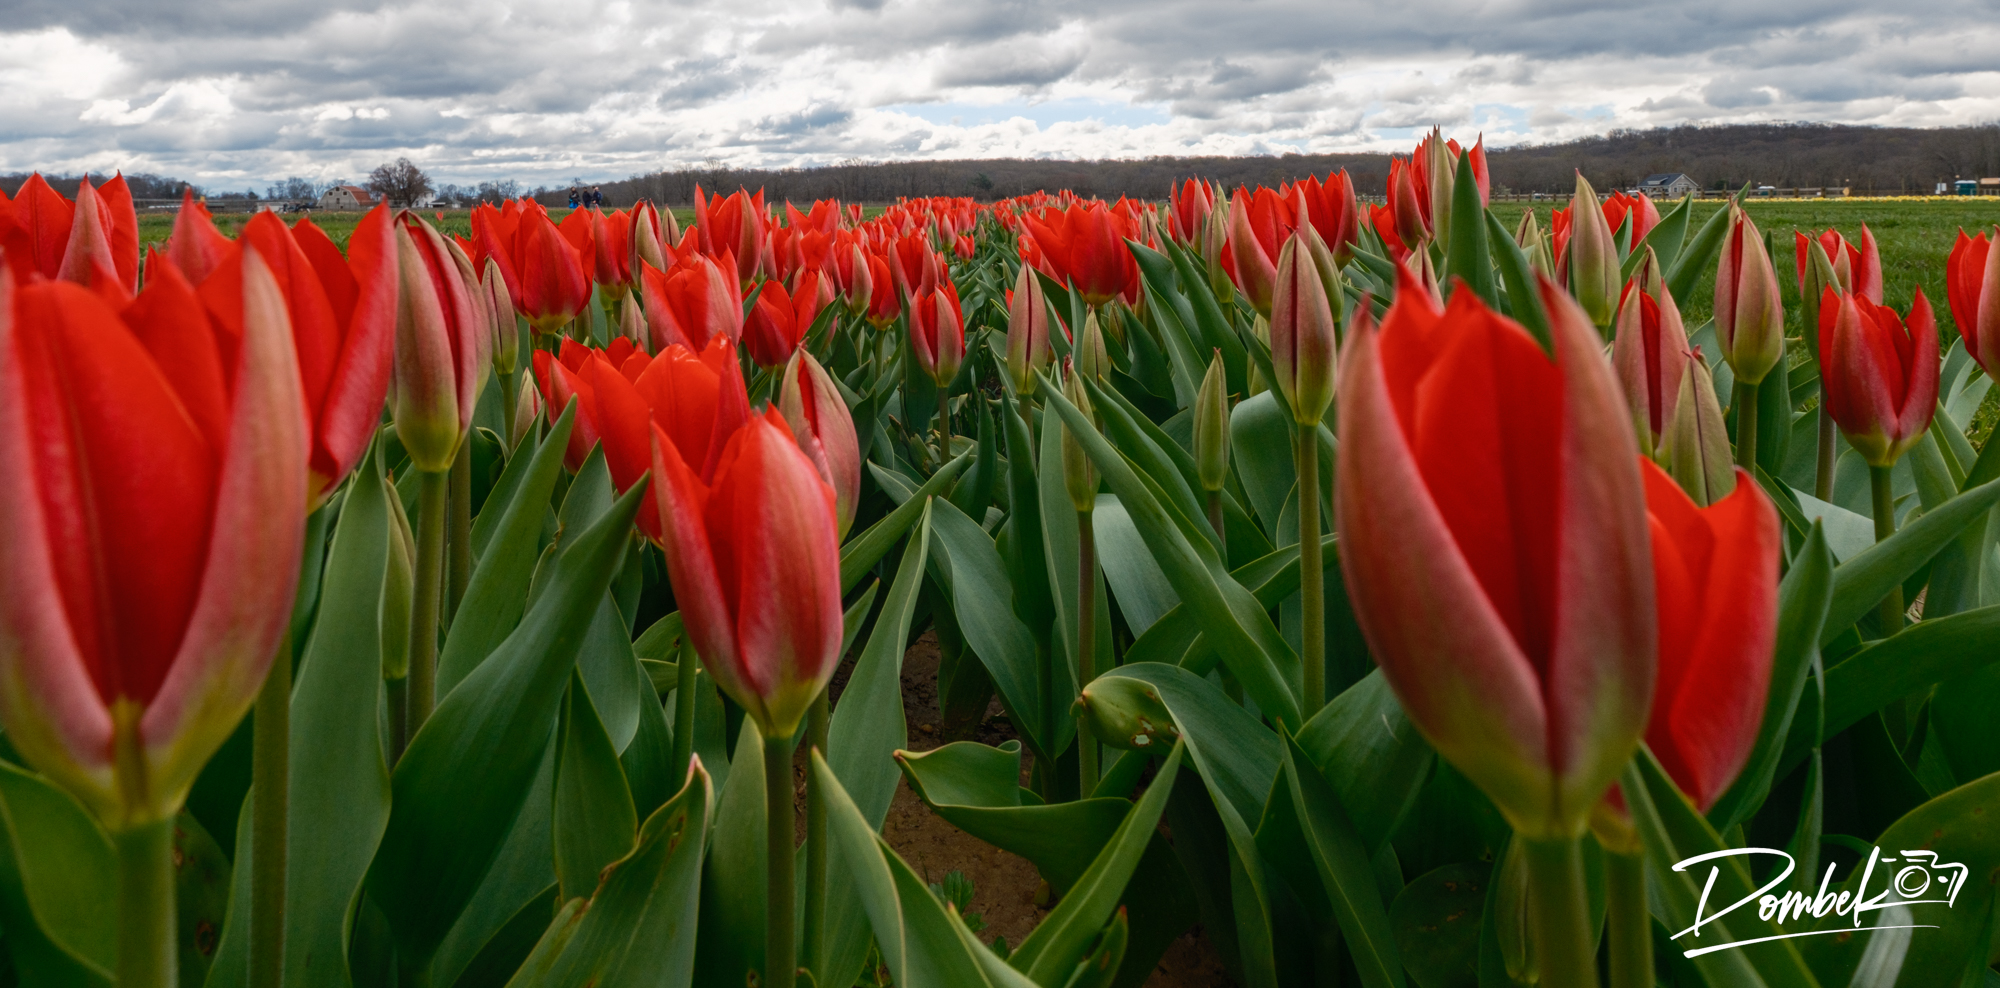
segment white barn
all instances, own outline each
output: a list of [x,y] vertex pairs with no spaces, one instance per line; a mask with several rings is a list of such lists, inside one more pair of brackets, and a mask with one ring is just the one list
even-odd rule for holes
[[1661,173],[1646,176],[1639,184],[1637,191],[1652,198],[1662,198],[1677,199],[1689,193],[1698,191],[1700,186],[1684,173]]
[[317,201],[316,208],[324,210],[364,210],[376,204],[376,199],[366,190],[356,186],[349,185],[334,187],[326,191]]

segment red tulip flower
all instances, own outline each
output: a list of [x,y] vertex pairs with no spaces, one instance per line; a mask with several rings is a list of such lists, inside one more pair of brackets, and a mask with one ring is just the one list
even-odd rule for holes
[[891,243],[888,253],[888,263],[898,293],[906,300],[934,290],[939,282],[943,265],[931,248],[929,238],[920,234],[900,237]]
[[938,289],[925,293],[912,301],[909,324],[912,353],[920,369],[942,389],[955,380],[965,355],[963,317],[955,288],[947,278]]
[[902,304],[887,260],[880,255],[871,252],[866,255],[867,283],[871,286],[869,299],[865,314],[867,321],[879,329],[892,323],[902,311]]
[[662,543],[670,579],[690,638],[719,687],[750,714],[767,738],[790,736],[838,664],[843,625],[835,494],[796,443],[785,420],[773,409],[750,419],[728,438],[713,471],[696,472],[664,429],[653,426],[652,489],[662,523]]
[[1427,201],[1419,187],[1413,162],[1392,158],[1384,205],[1378,214],[1377,230],[1386,228],[1406,251],[1431,238],[1431,232]]
[[[97,294],[68,283],[19,286],[0,275],[0,545],[0,717],[8,738],[28,764],[70,789],[114,832],[172,818],[203,765],[234,730],[259,689],[288,620],[301,557],[306,501],[308,431],[284,298],[254,247],[242,261],[241,334],[214,325],[181,286],[150,285],[122,315]],[[181,371],[196,364],[224,368],[210,381]]]
[[1614,235],[1629,217],[1631,225],[1627,246],[1628,250],[1637,249],[1645,238],[1660,221],[1661,217],[1652,199],[1645,195],[1629,195],[1621,191],[1614,191],[1602,202],[1602,210],[1608,227]]
[[809,322],[803,322],[798,318],[793,299],[781,282],[773,280],[764,283],[749,314],[745,319],[742,335],[744,347],[759,366],[769,368],[784,365],[798,348]]
[[1947,261],[1947,295],[1952,314],[1969,353],[1990,376],[2000,379],[2000,252],[1991,251],[1992,238],[1983,230],[1977,237],[1968,237],[1962,229]]
[[847,239],[830,251],[830,262],[843,299],[850,314],[857,315],[867,311],[873,296],[873,281],[867,253],[857,240]]
[[1098,307],[1116,297],[1136,302],[1139,272],[1125,240],[1139,236],[1136,223],[1099,202],[1083,202],[1060,211],[1046,211],[1039,216],[1024,216],[1023,222],[1040,251],[1048,273],[1060,283],[1072,286],[1088,305]]
[[464,255],[455,251],[428,223],[406,210],[395,223],[397,295],[393,364],[388,398],[398,438],[418,470],[435,473],[450,469],[458,447],[471,426],[473,408],[491,368],[492,331],[473,289],[477,282]]
[[593,211],[594,279],[613,300],[624,299],[635,283],[633,264],[633,218],[631,213],[620,211],[600,215]]
[[1270,323],[1271,362],[1276,381],[1299,424],[1316,425],[1333,397],[1338,344],[1335,323],[1322,279],[1314,265],[1307,241],[1310,231],[1290,237],[1280,251]]
[[1328,176],[1324,183],[1311,175],[1291,188],[1305,203],[1309,220],[1338,262],[1343,265],[1352,257],[1353,248],[1358,238],[1360,214],[1352,182],[1344,169]]
[[726,254],[734,259],[739,286],[747,286],[759,272],[768,247],[768,232],[762,192],[752,196],[742,190],[728,197],[705,198],[698,186],[695,199],[696,228],[699,232],[702,252],[718,260]]
[[[488,204],[481,204],[473,209],[470,214],[471,246],[468,251],[476,271],[484,271],[489,260],[497,264],[507,288],[510,299],[519,300],[521,296],[520,283],[516,272],[514,255],[521,219],[520,211],[498,209]],[[524,317],[529,314],[517,307],[517,311]]]
[[1858,294],[1878,305],[1882,303],[1883,283],[1879,252],[1871,232],[1864,222],[1861,229],[1861,243],[1858,247],[1848,242],[1836,230],[1828,229],[1809,237],[1806,233],[1795,231],[1796,264],[1799,289],[1804,292],[1809,261],[1809,242],[1817,240],[1832,265],[1841,290]]
[[195,200],[191,187],[184,190],[181,206],[175,217],[172,235],[166,246],[166,254],[192,284],[200,285],[220,262],[231,241],[215,228],[211,215],[203,203]]
[[1877,305],[1858,294],[1838,294],[1829,287],[1822,299],[1818,331],[1828,412],[1855,449],[1870,466],[1888,467],[1920,439],[1929,426],[1936,407],[1940,374],[1936,325],[1931,306],[1919,287],[1906,325],[1889,307]]
[[676,343],[693,350],[705,349],[711,338],[720,335],[735,343],[743,334],[743,300],[733,273],[733,258],[726,254],[720,260],[699,254],[689,254],[664,273],[647,266],[640,271],[640,288],[650,335],[656,352]]
[[1195,242],[1206,226],[1209,214],[1216,208],[1216,192],[1207,182],[1190,177],[1178,188],[1170,188],[1169,217],[1169,234],[1177,243],[1188,244]]
[[1308,221],[1300,209],[1301,203],[1283,199],[1273,190],[1261,187],[1255,190],[1238,189],[1231,203],[1229,240],[1223,255],[1223,267],[1259,314],[1270,317],[1276,280],[1276,261],[1284,243],[1300,225]]
[[591,280],[581,256],[540,207],[525,210],[520,217],[513,250],[513,271],[515,279],[510,288],[516,307],[538,333],[555,333],[581,313],[590,300]]
[[1681,790],[1705,813],[1736,779],[1756,742],[1766,701],[1776,634],[1781,543],[1778,516],[1758,485],[1739,469],[1734,492],[1705,508],[1698,507],[1666,472],[1648,460],[1641,463],[1651,538],[1658,635],[1657,680],[1645,737],[1649,747]]
[[[1664,284],[1659,284],[1656,269],[1651,269],[1626,283],[1616,319],[1612,359],[1643,452],[1650,456],[1661,448],[1662,440],[1673,419],[1691,356],[1689,343],[1679,311]],[[1641,286],[1649,273],[1656,284]]]
[[837,536],[844,539],[854,519],[860,491],[861,461],[857,436],[849,408],[830,374],[803,348],[792,354],[775,404],[786,420],[798,445],[836,495]]
[[139,254],[136,214],[126,185],[121,176],[99,189],[93,188],[86,177],[80,184],[74,206],[73,224],[57,277],[93,288],[122,303],[137,290]]
[[52,188],[37,172],[23,184],[10,204],[11,209],[0,209],[0,239],[13,259],[9,264],[17,281],[24,281],[33,273],[52,280],[58,277],[74,226],[75,204]]
[[1401,291],[1379,331],[1362,311],[1345,344],[1338,393],[1339,450],[1334,497],[1342,565],[1365,637],[1402,705],[1436,749],[1488,793],[1518,832],[1535,839],[1566,839],[1580,833],[1591,810],[1631,756],[1650,708],[1657,646],[1649,539],[1637,453],[1620,396],[1593,325],[1566,293],[1544,279],[1539,287],[1552,324],[1553,360],[1520,325],[1489,310],[1472,291],[1459,290],[1441,314],[1423,292]]

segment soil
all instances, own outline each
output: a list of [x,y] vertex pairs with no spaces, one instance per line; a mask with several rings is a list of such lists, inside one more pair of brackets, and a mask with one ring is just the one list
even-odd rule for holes
[[[959,871],[974,884],[974,893],[966,914],[977,914],[985,925],[978,937],[987,942],[1003,936],[1009,945],[1018,945],[1047,914],[1047,888],[1031,862],[963,833],[935,814],[901,781],[884,825],[883,838],[928,881],[942,883],[950,872]],[[926,631],[905,654],[901,676],[910,751],[925,751],[945,743],[939,734],[936,677],[940,656],[935,636]],[[1217,988],[1234,985],[1198,924],[1172,944],[1145,985],[1149,988]],[[1017,736],[995,699],[972,739],[992,746]],[[829,690],[835,705],[851,668],[851,661],[837,672]],[[804,820],[803,769],[798,767],[800,834]],[[1027,785],[1031,758],[1024,753],[1022,784]]]

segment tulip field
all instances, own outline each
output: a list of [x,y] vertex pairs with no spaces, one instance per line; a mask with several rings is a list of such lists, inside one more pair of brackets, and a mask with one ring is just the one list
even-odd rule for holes
[[[2000,369],[2000,214],[1972,206],[1655,202],[1589,186],[1555,209],[1489,203],[1484,153],[1433,134],[1393,166],[1384,204],[1362,203],[1344,172],[1273,188],[1225,189],[1190,178],[1165,203],[1041,193],[998,202],[776,203],[748,190],[699,192],[691,214],[652,204],[553,213],[527,199],[446,215],[381,207],[357,217],[217,219],[190,196],[163,229],[115,179],[67,199],[33,178],[0,213],[0,986],[116,988],[794,986],[1558,988],[1994,988],[2000,976],[2000,481],[1989,390]],[[969,870],[990,856],[1033,868],[1033,922],[1007,936],[987,928]],[[900,854],[891,806],[915,804],[968,851],[961,862]],[[1170,948],[1198,952],[1213,972],[1197,982],[1161,966]],[[935,724],[907,717],[909,691],[935,707]]]

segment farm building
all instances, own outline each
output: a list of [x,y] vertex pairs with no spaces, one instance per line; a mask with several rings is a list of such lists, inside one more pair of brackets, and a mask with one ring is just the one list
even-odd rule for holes
[[361,210],[375,205],[376,201],[368,191],[360,187],[348,185],[334,187],[326,191],[317,201],[316,208],[324,210]]
[[1660,173],[1646,176],[1638,185],[1638,191],[1652,198],[1664,198],[1677,199],[1700,188],[1686,173]]

